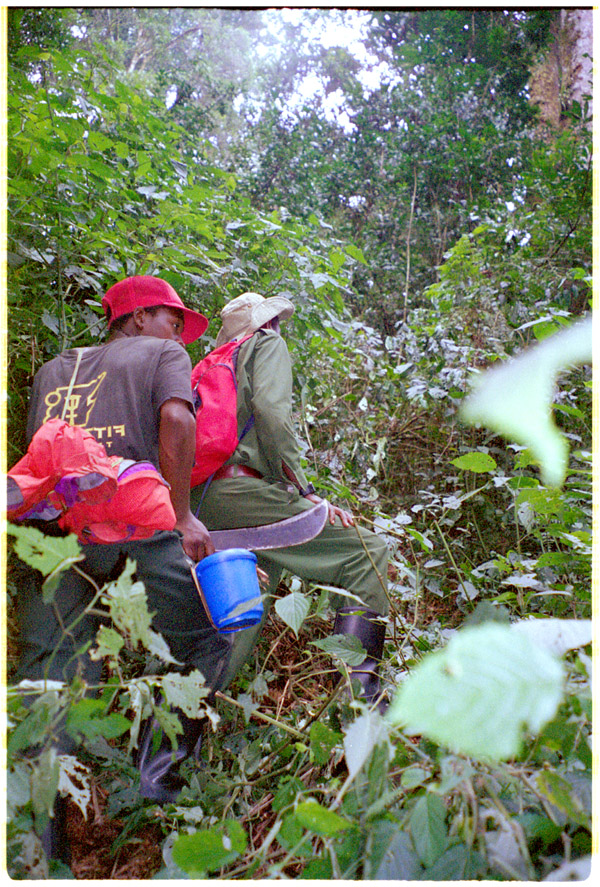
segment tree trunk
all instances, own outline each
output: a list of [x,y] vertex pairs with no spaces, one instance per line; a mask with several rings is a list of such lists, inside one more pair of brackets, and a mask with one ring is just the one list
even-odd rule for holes
[[[574,102],[584,104],[584,96],[592,94],[593,24],[593,9],[562,9],[555,33],[555,39],[544,57],[533,71],[530,81],[530,94],[531,102],[539,107],[541,122],[557,130],[566,124],[567,114]],[[587,124],[591,129],[591,115],[592,105],[590,100],[590,119]]]

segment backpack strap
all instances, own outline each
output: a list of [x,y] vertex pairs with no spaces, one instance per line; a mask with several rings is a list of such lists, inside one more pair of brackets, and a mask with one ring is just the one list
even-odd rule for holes
[[65,398],[62,414],[60,418],[64,421],[69,402],[73,389],[83,353],[87,349],[83,348],[77,349],[77,356],[74,369]]

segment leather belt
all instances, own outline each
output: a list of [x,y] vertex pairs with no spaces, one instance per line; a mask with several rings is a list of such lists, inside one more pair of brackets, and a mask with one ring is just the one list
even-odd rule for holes
[[226,478],[233,478],[241,476],[251,477],[255,478],[262,479],[263,475],[256,470],[244,465],[237,464],[233,465],[223,466],[216,471],[213,478],[215,480]]

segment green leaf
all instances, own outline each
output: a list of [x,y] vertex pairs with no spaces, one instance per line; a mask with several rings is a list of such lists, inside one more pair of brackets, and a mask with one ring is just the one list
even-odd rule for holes
[[559,656],[564,655],[567,651],[591,644],[593,635],[592,620],[587,620],[548,618],[533,618],[520,621],[512,625],[512,630],[525,635],[533,642]]
[[350,244],[345,247],[347,254],[356,260],[366,265],[367,263],[362,250],[354,245]]
[[30,770],[24,763],[18,763],[7,772],[6,789],[8,810],[7,811],[9,819],[14,816],[17,808],[22,807],[27,804],[31,797],[30,774]]
[[97,647],[91,653],[91,658],[97,660],[102,659],[107,656],[117,660],[120,652],[124,645],[124,639],[117,631],[107,626],[101,626],[97,633],[96,638]]
[[317,720],[311,727],[310,732],[310,748],[315,762],[319,765],[324,765],[330,760],[332,751],[342,738],[341,734],[332,730]]
[[307,880],[329,881],[333,879],[333,872],[331,860],[328,858],[316,858],[310,860],[300,875],[300,879]]
[[66,719],[66,728],[68,733],[74,737],[82,735],[90,739],[101,736],[107,739],[114,739],[126,733],[131,728],[131,721],[120,713],[114,712],[106,715],[106,704],[100,699],[84,698],[71,706]]
[[136,567],[135,562],[128,559],[124,568],[118,579],[108,585],[105,590],[103,601],[108,604],[110,616],[115,625],[125,636],[130,638],[131,643],[134,648],[141,642],[148,650],[166,662],[175,663],[176,661],[170,654],[167,644],[161,636],[151,629],[151,616],[148,609],[146,592],[143,583],[138,581],[134,582],[133,577]]
[[15,754],[23,749],[41,744],[46,741],[50,734],[53,725],[61,708],[64,704],[56,691],[50,690],[36,699],[30,707],[25,718],[10,733],[8,741],[8,749],[10,754]]
[[443,801],[436,795],[428,794],[419,798],[410,816],[410,829],[414,844],[421,861],[425,866],[432,866],[446,848],[447,838],[447,831],[445,823],[446,811]]
[[443,852],[432,867],[428,867],[421,879],[430,882],[474,881],[482,879],[484,873],[487,869],[487,863],[482,855],[462,844],[455,844]]
[[165,675],[162,681],[162,688],[169,706],[183,710],[184,714],[193,719],[201,717],[206,713],[206,705],[204,701],[210,695],[210,689],[206,685],[204,675],[197,669],[186,675],[171,673]]
[[358,637],[351,635],[333,635],[325,638],[309,642],[331,656],[337,658],[350,667],[358,666],[363,662],[366,657],[366,651]]
[[397,823],[384,820],[375,823],[373,833],[372,850],[367,860],[372,879],[390,881],[416,881],[420,879],[422,869],[409,834],[400,828]]
[[299,804],[295,811],[296,818],[304,828],[322,836],[332,836],[349,828],[353,827],[353,823],[343,818],[333,811],[328,810],[316,801],[312,800],[308,800]]
[[355,776],[365,764],[376,746],[381,742],[388,741],[389,733],[389,726],[377,711],[368,711],[353,721],[346,731],[344,742],[345,756],[350,776]]
[[413,766],[406,769],[401,776],[401,785],[407,789],[411,789],[422,785],[430,779],[431,775],[429,771],[417,766]]
[[277,812],[291,805],[295,800],[298,794],[305,790],[305,786],[297,776],[285,776],[281,780],[271,806],[273,811]]
[[461,406],[462,419],[472,424],[480,423],[509,439],[529,447],[541,464],[543,481],[552,486],[558,486],[563,482],[566,472],[568,449],[566,438],[557,428],[552,417],[551,406],[557,373],[572,364],[592,362],[592,323],[591,319],[574,324],[513,359],[484,373],[475,390]]
[[414,538],[420,543],[421,547],[424,551],[430,551],[434,548],[432,541],[425,535],[419,531],[413,528],[407,526],[403,528],[405,532]]
[[56,572],[63,572],[73,564],[85,559],[76,536],[71,534],[65,537],[46,536],[36,528],[30,527],[24,527],[8,524],[6,532],[16,537],[15,552],[19,558],[32,567],[38,570],[46,577]]
[[586,814],[582,803],[570,784],[556,772],[551,770],[544,770],[536,776],[535,783],[539,792],[556,807],[571,820],[583,826],[589,826],[589,818]]
[[403,726],[409,734],[421,734],[455,751],[480,758],[507,759],[519,753],[523,727],[538,731],[555,713],[563,695],[563,669],[560,661],[525,637],[507,627],[494,622],[458,631],[445,649],[427,655],[401,686],[386,715],[391,722]]
[[280,829],[277,835],[277,841],[285,850],[293,850],[295,856],[305,858],[312,858],[314,854],[312,849],[310,836],[306,833],[295,814],[291,813],[283,818]]
[[275,608],[278,615],[294,632],[297,637],[298,632],[308,614],[310,607],[310,601],[308,597],[299,592],[293,592],[275,601]]
[[461,456],[451,461],[452,464],[459,468],[477,473],[481,473],[493,471],[497,466],[495,460],[488,454],[476,451],[472,451]]
[[37,815],[44,813],[48,816],[52,815],[53,806],[59,783],[60,763],[54,747],[43,752],[34,767],[31,779],[31,792],[33,807]]
[[214,871],[231,862],[245,851],[247,844],[247,836],[241,825],[236,820],[228,820],[209,829],[199,831],[192,834],[183,834],[178,837],[173,845],[172,852],[173,859],[178,866],[192,878],[204,878],[207,872]]

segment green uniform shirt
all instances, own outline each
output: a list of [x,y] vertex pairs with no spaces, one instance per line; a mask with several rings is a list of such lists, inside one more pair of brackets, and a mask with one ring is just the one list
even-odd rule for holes
[[307,488],[307,480],[300,462],[300,450],[294,430],[292,418],[292,370],[290,356],[284,339],[273,331],[261,329],[241,346],[238,357],[237,370],[238,389],[237,400],[238,435],[242,433],[250,416],[254,415],[254,424],[240,442],[228,464],[243,464],[256,470],[270,482],[292,482],[300,491]]

